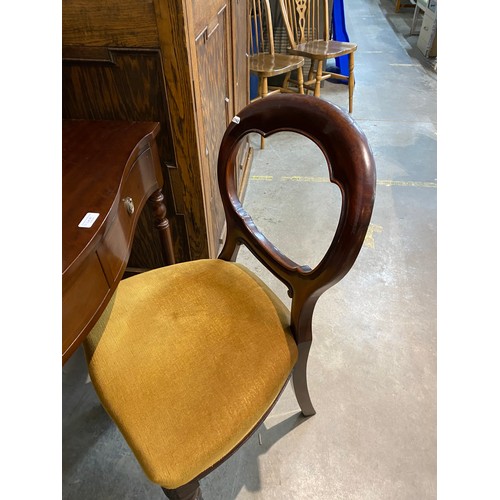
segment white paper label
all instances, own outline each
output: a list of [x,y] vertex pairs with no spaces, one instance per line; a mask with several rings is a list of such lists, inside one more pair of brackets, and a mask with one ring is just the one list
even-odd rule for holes
[[79,224],[78,227],[85,228],[89,228],[92,226],[99,216],[99,213],[95,213],[89,212],[84,217]]

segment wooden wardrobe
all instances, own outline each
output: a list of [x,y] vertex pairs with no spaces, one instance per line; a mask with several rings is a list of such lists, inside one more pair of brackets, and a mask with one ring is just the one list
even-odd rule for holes
[[[62,98],[63,118],[106,120],[160,121],[161,131],[157,139],[164,178],[164,195],[173,235],[176,262],[217,256],[224,230],[224,217],[217,186],[217,159],[220,141],[228,123],[249,101],[249,76],[246,52],[247,44],[247,0],[63,0],[62,5]],[[128,267],[146,269],[163,265],[158,237],[151,222],[147,209],[141,216]],[[237,167],[240,193],[244,191],[250,166],[251,151],[247,141],[241,148]]]

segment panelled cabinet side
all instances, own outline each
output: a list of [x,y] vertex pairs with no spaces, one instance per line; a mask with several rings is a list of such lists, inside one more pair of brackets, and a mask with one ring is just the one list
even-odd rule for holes
[[[248,101],[247,92],[249,75],[247,66],[246,47],[247,0],[207,0],[203,5],[203,9],[199,8],[199,2],[193,0],[189,6],[192,8],[192,28],[189,33],[193,58],[193,72],[195,76],[193,83],[196,101],[198,130],[203,131],[199,136],[202,168],[202,184],[209,238],[209,252],[211,257],[217,257],[225,229],[225,217],[218,189],[217,174],[217,163],[219,147],[226,128],[234,116]],[[245,157],[249,153],[247,145],[240,153],[237,169],[243,169],[248,164]],[[243,180],[243,174],[237,178]]]
[[174,140],[175,164],[179,172],[179,176],[172,176],[172,187],[174,194],[182,194],[182,198],[188,208],[185,219],[186,230],[190,252],[190,259],[209,258],[209,227],[207,226],[203,199],[201,149],[200,139],[204,134],[198,127],[194,82],[198,78],[194,71],[195,63],[191,41],[192,25],[190,21],[192,14],[191,0],[153,0],[156,16],[166,89],[170,113],[170,124]]
[[[225,128],[238,109],[248,102],[248,74],[246,56],[246,0],[208,0],[202,3],[197,0],[63,0],[63,118],[147,120],[161,121],[161,132],[157,139],[165,184],[163,190],[173,234],[176,261],[215,257],[224,223],[217,190],[216,171],[218,148]],[[151,225],[145,220],[139,226],[131,257],[133,267],[152,268],[162,265],[157,235],[148,232]],[[248,146],[240,168],[247,165]]]

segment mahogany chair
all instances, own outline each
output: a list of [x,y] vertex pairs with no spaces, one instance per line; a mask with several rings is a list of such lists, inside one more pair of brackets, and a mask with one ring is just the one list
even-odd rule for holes
[[[304,57],[287,54],[275,53],[272,17],[269,0],[249,0],[249,29],[250,37],[249,66],[250,72],[258,76],[258,95],[254,100],[263,98],[276,93],[297,92],[288,87],[292,71],[297,70],[297,77],[298,93],[304,94],[302,68],[304,64]],[[281,86],[268,86],[268,78],[285,75]],[[264,138],[261,137],[261,148],[264,148]]]
[[[321,294],[344,277],[354,263],[361,248],[370,221],[375,195],[375,167],[373,157],[365,137],[348,115],[336,106],[312,96],[280,94],[249,104],[229,126],[222,140],[218,162],[218,180],[227,222],[227,238],[218,259],[190,261],[153,270],[123,280],[98,323],[85,341],[85,352],[91,378],[101,402],[122,433],[149,479],[159,485],[169,499],[202,499],[199,480],[233,454],[258,428],[272,409],[291,377],[300,409],[305,416],[313,415],[315,411],[308,392],[306,366],[312,339],[312,320],[314,307]],[[310,138],[325,154],[330,181],[338,185],[342,194],[342,206],[338,226],[326,254],[314,269],[294,262],[281,253],[259,230],[238,199],[235,172],[239,147],[247,133],[258,133],[267,136],[279,131],[293,131]],[[290,311],[259,278],[235,260],[241,244],[245,245],[267,270],[284,283],[292,300]]]
[[[315,96],[320,97],[322,81],[328,79],[337,79],[348,83],[349,101],[349,113],[352,113],[353,105],[354,79],[354,53],[358,47],[355,43],[334,41],[330,39],[330,31],[329,24],[331,17],[331,11],[328,7],[328,0],[280,0],[280,6],[287,32],[290,45],[289,53],[309,58],[311,62],[307,79],[304,83],[305,89],[313,91]],[[327,60],[345,55],[349,56],[349,76],[331,72],[325,71],[325,64]]]

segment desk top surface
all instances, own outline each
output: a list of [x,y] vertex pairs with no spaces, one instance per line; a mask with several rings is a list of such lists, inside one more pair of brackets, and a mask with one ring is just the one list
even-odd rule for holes
[[[86,120],[62,120],[62,269],[63,273],[77,260],[84,257],[92,241],[105,231],[107,219],[116,203],[120,187],[132,165],[140,153],[159,132],[159,124],[154,122],[90,121]],[[91,226],[87,228],[78,226],[88,214],[99,214]]]

